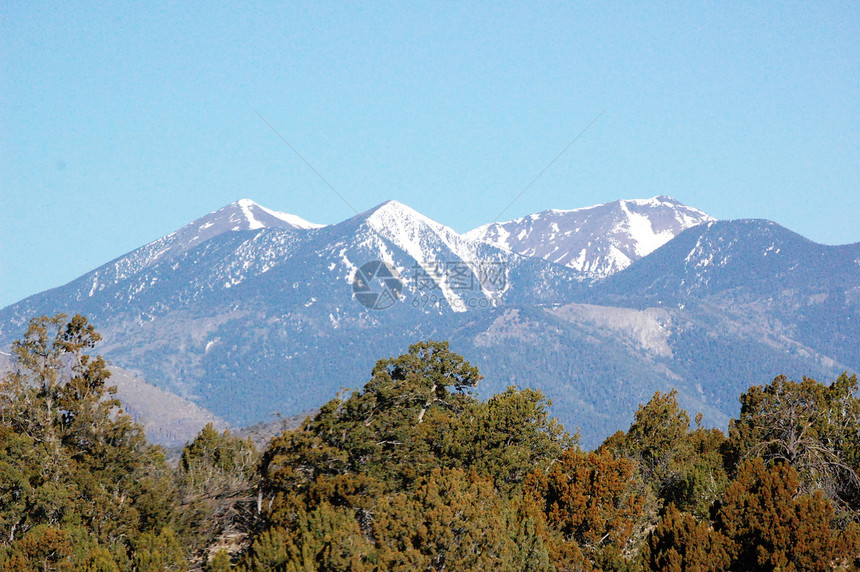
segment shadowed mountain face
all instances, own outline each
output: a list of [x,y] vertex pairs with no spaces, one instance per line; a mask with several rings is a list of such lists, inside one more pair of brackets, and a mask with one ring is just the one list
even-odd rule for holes
[[857,283],[860,278],[860,244],[833,246],[816,244],[772,222],[764,220],[714,221],[691,229],[624,272],[609,278],[601,288],[602,292],[630,298],[634,294],[644,300],[694,298],[698,299],[735,292],[736,296],[759,297],[776,297],[786,293],[803,293],[811,295]]
[[0,310],[0,342],[7,344],[23,333],[30,316],[60,312],[86,314],[107,340],[100,349],[113,363],[142,374],[148,382],[211,411],[236,426],[271,421],[273,414],[291,415],[317,407],[342,387],[361,387],[377,359],[405,352],[409,344],[422,339],[447,339],[486,376],[479,391],[487,396],[511,384],[542,389],[554,402],[553,412],[571,429],[580,427],[596,441],[629,423],[636,406],[659,391],[678,388],[682,404],[720,426],[736,413],[738,393],[782,373],[826,379],[858,368],[858,301],[860,297],[860,245],[832,247],[815,244],[768,221],[712,221],[707,215],[664,197],[642,201],[623,201],[575,211],[539,213],[524,238],[543,245],[562,245],[564,232],[583,233],[563,226],[588,211],[580,228],[606,229],[611,218],[613,232],[591,234],[592,253],[618,247],[618,237],[626,233],[630,265],[620,272],[601,265],[609,277],[596,281],[596,266],[572,268],[537,248],[520,255],[510,245],[477,240],[474,232],[462,235],[393,200],[338,224],[323,227],[241,200],[62,286]]

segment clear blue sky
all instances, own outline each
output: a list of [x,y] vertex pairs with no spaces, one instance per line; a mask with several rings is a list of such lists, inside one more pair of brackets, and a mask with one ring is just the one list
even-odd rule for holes
[[600,112],[604,114],[501,218],[508,219],[549,208],[572,208],[618,199],[667,194],[720,218],[767,217],[816,241],[834,244],[860,241],[860,4],[847,2],[701,3],[405,3],[234,3],[215,9],[208,3],[48,3],[6,0],[0,12],[0,307],[67,281],[237,199],[244,198],[321,223],[334,223],[354,214],[256,115],[258,111],[360,212],[392,197],[461,232],[490,221]]

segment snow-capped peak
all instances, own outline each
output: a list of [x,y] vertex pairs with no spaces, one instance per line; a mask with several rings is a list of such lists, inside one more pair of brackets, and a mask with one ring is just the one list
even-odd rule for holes
[[579,270],[594,278],[602,278],[618,271],[655,250],[688,228],[714,219],[700,210],[685,205],[670,197],[662,195],[646,199],[620,200],[572,210],[548,210],[510,221],[481,226],[465,234],[468,239],[483,241],[526,256],[538,257]]
[[[305,220],[295,215],[272,210],[264,207],[256,203],[250,199],[241,199],[224,208],[228,209],[234,205],[240,209],[248,224],[248,230],[253,230],[261,228],[283,228],[285,222],[287,227],[302,229],[320,228],[325,225],[313,223]],[[272,218],[276,219],[282,223],[273,223]]]
[[216,211],[210,213],[185,226],[169,236],[174,244],[179,245],[183,249],[187,249],[226,232],[265,229],[309,230],[323,226],[309,222],[295,215],[275,211],[265,208],[249,199],[240,199]]
[[434,220],[395,200],[389,200],[360,215],[366,225],[376,233],[391,241],[421,263],[432,259],[430,252],[437,248],[440,243],[445,245],[451,252],[458,254],[467,252],[469,245],[456,231]]
[[[479,244],[466,239],[454,230],[434,220],[395,200],[389,200],[355,217],[373,236],[378,236],[395,245],[412,259],[429,275],[433,275],[441,267],[455,263],[472,267],[479,262],[478,248]],[[453,311],[465,311],[466,304],[461,297],[462,293],[451,287],[444,279],[437,284],[442,294]],[[382,259],[389,263],[396,263],[394,255],[384,247],[379,246]]]
[[432,228],[434,232],[457,235],[457,233],[448,227],[429,218],[408,206],[395,200],[389,200],[368,211],[364,215],[367,222],[378,231],[390,234],[394,228],[402,231],[408,227],[413,228],[423,226]]
[[168,235],[154,241],[130,253],[116,262],[112,271],[114,276],[103,276],[98,279],[109,282],[114,282],[135,274],[157,262],[165,260],[189,251],[211,239],[228,232],[267,229],[282,229],[302,232],[322,227],[294,215],[271,210],[261,206],[249,199],[241,199],[204,216]]
[[[359,216],[364,218],[366,224],[376,232],[392,241],[415,257],[419,250],[425,249],[427,240],[440,241],[454,253],[465,256],[467,251],[471,253],[472,247],[471,242],[449,227],[426,216],[406,205],[394,200],[389,200]],[[427,257],[423,256],[415,258],[421,260]]]

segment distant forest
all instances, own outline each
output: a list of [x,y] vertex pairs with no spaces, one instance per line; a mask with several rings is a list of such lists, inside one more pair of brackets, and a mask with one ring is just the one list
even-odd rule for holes
[[828,385],[808,378],[796,382],[781,376],[764,385],[753,385],[740,396],[741,410],[725,432],[704,426],[678,406],[675,392],[659,393],[639,408],[627,432],[616,432],[591,452],[549,415],[551,401],[538,391],[513,387],[483,402],[474,396],[481,374],[445,342],[426,341],[412,345],[404,356],[379,360],[362,389],[334,397],[297,429],[280,433],[258,452],[253,442],[207,426],[183,449],[177,463],[168,463],[164,449],[147,442],[142,428],[121,410],[104,359],[91,354],[101,337],[85,317],[36,317],[13,347],[17,367],[0,382],[0,571],[143,571],[186,570],[294,571],[485,570],[583,571],[858,570],[860,566],[860,410],[857,377],[844,374]]

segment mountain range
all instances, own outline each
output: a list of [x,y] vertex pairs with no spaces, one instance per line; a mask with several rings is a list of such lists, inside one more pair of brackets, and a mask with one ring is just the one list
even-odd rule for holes
[[[703,414],[706,423],[722,427],[737,410],[737,396],[751,384],[765,383],[780,373],[828,380],[860,366],[860,244],[834,246],[818,245],[772,222],[760,220],[718,221],[667,196],[643,200],[621,200],[578,210],[551,210],[461,234],[393,200],[337,224],[322,226],[242,199],[61,286],[30,297],[0,310],[0,344],[7,345],[22,334],[30,317],[60,312],[85,314],[106,338],[99,350],[130,380],[162,392],[148,411],[145,398],[129,408],[145,422],[150,436],[169,444],[191,437],[204,419],[244,426],[316,408],[342,387],[361,387],[377,359],[405,352],[409,344],[422,339],[445,339],[484,373],[479,392],[486,397],[511,385],[541,389],[553,402],[553,412],[569,429],[582,428],[588,447],[629,422],[636,407],[657,392],[677,388],[682,405]],[[188,423],[165,426],[164,408],[190,410]]]

